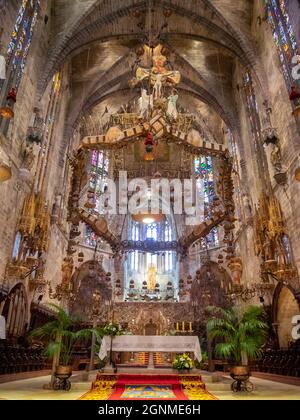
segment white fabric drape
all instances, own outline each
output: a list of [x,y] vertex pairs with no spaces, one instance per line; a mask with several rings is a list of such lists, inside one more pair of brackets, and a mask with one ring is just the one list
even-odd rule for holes
[[114,337],[112,341],[110,337],[105,337],[103,338],[100,350],[99,357],[102,361],[106,357],[112,346],[112,351],[117,352],[154,352],[177,353],[194,353],[196,359],[200,362],[202,359],[201,350],[198,337],[174,336],[122,336]]
[[0,316],[0,339],[5,340],[6,338],[6,322],[4,317],[2,316]]

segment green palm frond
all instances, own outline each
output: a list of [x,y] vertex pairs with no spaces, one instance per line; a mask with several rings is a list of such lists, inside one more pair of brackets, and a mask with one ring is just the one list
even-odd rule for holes
[[57,354],[61,351],[61,343],[51,342],[50,342],[46,348],[44,352],[46,356],[50,359],[51,359]]
[[96,334],[97,341],[99,341],[103,335],[102,329],[86,329],[76,330],[79,325],[79,319],[75,318],[70,315],[62,308],[53,304],[48,305],[55,310],[57,319],[46,324],[36,329],[30,333],[29,337],[33,338],[37,337],[48,340],[48,344],[45,352],[49,358],[53,358],[56,354],[60,356],[60,362],[65,365],[69,364],[70,359],[71,359],[74,346],[78,341],[83,340],[91,339],[93,333]]
[[211,314],[212,318],[207,323],[207,328],[210,339],[221,339],[224,341],[216,345],[216,354],[226,358],[234,358],[237,362],[241,362],[243,352],[250,358],[257,358],[260,354],[260,347],[264,344],[267,333],[268,326],[264,320],[264,312],[262,308],[254,306],[249,306],[244,312],[241,317],[234,308],[227,309],[211,307],[207,308],[207,312]]
[[226,358],[230,358],[234,353],[234,343],[221,343],[217,344],[215,349],[218,356]]

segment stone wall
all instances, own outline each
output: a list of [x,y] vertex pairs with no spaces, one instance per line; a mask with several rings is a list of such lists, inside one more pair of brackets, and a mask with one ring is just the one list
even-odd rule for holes
[[[288,234],[290,238],[295,265],[300,269],[299,219],[300,212],[297,198],[300,192],[300,184],[295,181],[294,174],[296,168],[299,163],[299,152],[300,142],[299,136],[300,132],[295,119],[292,113],[292,109],[286,84],[282,73],[278,54],[269,23],[265,18],[265,10],[262,2],[254,2],[252,26],[252,36],[257,50],[257,54],[266,77],[267,84],[262,90],[258,81],[254,78],[254,87],[261,120],[263,123],[264,115],[264,109],[263,102],[267,99],[272,110],[271,118],[273,125],[278,131],[282,152],[282,160],[283,166],[287,173],[288,180],[285,186],[278,185],[273,177],[272,167],[268,167],[270,171],[269,178],[270,186],[280,203],[283,212]],[[262,155],[266,162],[263,146],[259,152],[261,156],[255,151],[252,133],[249,119],[247,115],[242,82],[242,77],[246,70],[241,67],[237,66],[233,86],[240,86],[236,93],[236,100],[238,104],[241,134],[239,144],[241,159],[247,161],[245,166],[247,182],[241,173],[244,188],[249,194],[251,203],[253,207],[257,206],[260,194],[267,187],[264,183],[265,172],[261,164]],[[253,244],[253,228],[249,226],[239,235],[238,248],[242,255],[244,263],[244,271],[243,280],[244,284],[250,284],[259,281],[259,259],[254,255]],[[294,279],[290,282],[296,290],[300,287],[299,279]]]
[[193,309],[189,303],[168,303],[120,302],[113,307],[113,313],[112,313],[114,322],[116,322],[126,326],[125,328],[135,334],[139,334],[143,335],[145,326],[150,323],[155,324],[159,329],[159,333],[163,335],[175,329],[178,322],[181,328],[184,321],[188,330],[189,322],[194,322],[194,316]]

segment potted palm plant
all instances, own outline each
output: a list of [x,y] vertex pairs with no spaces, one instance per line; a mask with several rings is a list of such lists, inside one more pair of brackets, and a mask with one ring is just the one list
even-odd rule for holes
[[261,355],[261,348],[265,341],[268,328],[268,326],[264,320],[264,312],[263,308],[256,306],[249,306],[242,314],[236,308],[225,309],[214,307],[209,307],[208,311],[212,316],[207,325],[208,334],[211,339],[221,339],[222,341],[216,344],[215,349],[217,355],[234,361],[235,365],[231,369],[231,375],[234,379],[243,378],[247,379],[250,375],[250,371],[247,360],[256,358]]
[[[70,363],[74,347],[79,340],[90,338],[93,332],[98,336],[98,331],[91,329],[77,329],[79,325],[79,320],[73,317],[62,308],[56,305],[50,305],[57,313],[57,318],[54,320],[34,330],[30,334],[31,338],[37,337],[48,340],[48,343],[45,352],[48,358],[53,360],[52,371],[51,386],[55,388],[54,383],[56,378],[67,380],[72,374],[72,366]],[[63,389],[70,389],[70,383],[65,381]]]

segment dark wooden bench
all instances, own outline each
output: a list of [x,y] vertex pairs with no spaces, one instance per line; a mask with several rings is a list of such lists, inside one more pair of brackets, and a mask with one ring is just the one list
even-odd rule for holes
[[229,362],[224,360],[220,360],[214,359],[212,362],[214,366],[215,370],[226,372],[229,372],[230,368],[230,364]]

